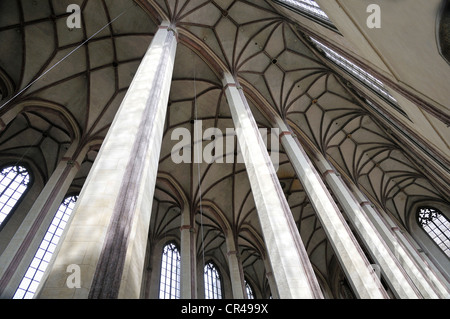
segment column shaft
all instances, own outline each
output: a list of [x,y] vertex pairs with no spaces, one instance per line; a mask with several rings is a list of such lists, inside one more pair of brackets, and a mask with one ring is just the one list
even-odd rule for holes
[[336,197],[345,212],[347,217],[354,227],[355,230],[358,234],[375,263],[380,266],[382,274],[388,283],[396,298],[409,299],[416,299],[421,297],[421,295],[389,249],[384,241],[359,204],[350,192],[345,184],[340,178],[322,154],[317,152],[315,155],[316,164],[326,181],[331,190]]
[[295,298],[300,299],[323,298],[322,294],[294,221],[289,207],[280,185],[274,168],[257,127],[249,106],[242,91],[231,74],[225,73],[223,83],[237,134],[238,141],[245,164],[259,218],[273,272],[280,298],[285,299]]
[[276,124],[281,131],[281,142],[287,154],[300,181],[303,186],[314,209],[342,267],[348,278],[357,296],[363,299],[380,299],[389,298],[376,275],[372,267],[365,256],[345,220],[320,177],[318,173],[300,144],[292,135],[288,127],[281,118],[277,117]]
[[195,230],[191,222],[190,211],[186,205],[182,213],[181,240],[180,255],[181,253],[181,299],[197,299],[197,272],[196,268],[197,260],[196,255],[196,241]]
[[0,298],[12,298],[23,277],[35,255],[43,238],[47,231],[73,180],[80,168],[80,164],[84,158],[87,148],[85,148],[78,152],[76,143],[74,143],[60,162],[33,205],[3,253],[0,262]]
[[[139,298],[141,289],[145,255],[157,172],[168,100],[170,89],[177,43],[175,32],[169,28],[169,23],[164,23],[156,33],[144,57],[113,122],[85,184],[73,214],[73,223],[64,241],[52,271],[42,292],[42,298]],[[81,288],[71,290],[65,283],[67,265],[78,264],[81,275]]]
[[238,253],[234,238],[232,238],[232,234],[227,234],[227,241],[226,239],[227,247],[227,257],[229,269],[233,299],[245,299],[246,297],[244,290],[244,279],[243,270],[238,257]]
[[449,291],[429,266],[417,253],[388,215],[381,216],[372,206],[362,192],[353,184],[351,190],[362,209],[384,240],[386,244],[419,291],[424,298],[449,298]]
[[264,257],[263,261],[265,266],[266,272],[266,277],[268,281],[271,292],[271,297],[274,299],[280,299],[278,292],[277,286],[274,278],[271,264],[267,257]]

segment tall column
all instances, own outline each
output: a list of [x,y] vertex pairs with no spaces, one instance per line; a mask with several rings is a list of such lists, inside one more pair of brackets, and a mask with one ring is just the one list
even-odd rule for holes
[[364,195],[355,185],[351,185],[351,190],[363,211],[383,238],[388,247],[397,259],[414,284],[418,289],[424,298],[449,298],[450,294],[448,290],[428,264],[424,261],[411,244],[400,231],[396,224],[392,221],[388,215],[382,217],[375,209]]
[[297,229],[292,214],[280,185],[274,168],[257,126],[243,92],[231,74],[225,72],[223,80],[224,88],[237,134],[239,144],[245,164],[260,222],[274,276],[280,299],[302,299],[323,298],[320,288]]
[[278,292],[278,290],[274,277],[270,262],[267,257],[264,257],[263,260],[265,266],[266,272],[266,277],[268,281],[271,292],[271,297],[274,299],[280,299]]
[[88,148],[78,150],[77,143],[74,142],[58,165],[13,237],[0,258],[0,298],[9,299],[13,297],[15,292],[37,251],[59,207],[64,199],[74,178],[79,170]]
[[[392,291],[396,298],[407,299],[414,299],[421,298],[422,296],[390,250],[362,208],[353,196],[341,178],[337,175],[335,171],[321,153],[317,152],[314,155],[317,166],[320,172],[324,177],[331,190],[336,197],[345,212],[347,217],[354,227],[373,260],[381,269],[382,274],[388,283]],[[426,297],[436,297],[436,295],[426,293]]]
[[[72,215],[73,221],[56,259],[53,269],[41,293],[41,298],[90,298],[94,299],[111,298],[140,298],[146,248],[159,159],[177,44],[177,40],[175,32],[168,23],[163,23],[157,31],[121,104],[84,186]],[[81,288],[72,289],[65,283],[70,273],[66,273],[67,265],[77,264],[81,278]]]
[[185,204],[182,214],[182,225],[180,229],[181,233],[181,273],[181,299],[197,299],[197,272],[196,268],[197,262],[195,229],[191,222],[191,216],[189,206]]
[[289,128],[281,118],[277,116],[276,123],[277,127],[281,130],[280,137],[281,142],[300,181],[303,186],[314,209],[341,265],[355,292],[358,297],[364,299],[381,299],[388,298],[387,294],[351,231],[340,211],[315,168],[297,139],[293,137]]
[[242,266],[238,258],[238,253],[234,237],[233,239],[233,235],[230,230],[226,237],[227,253],[227,257],[229,269],[233,299],[245,299],[246,297],[244,290],[245,285],[244,284],[243,271]]

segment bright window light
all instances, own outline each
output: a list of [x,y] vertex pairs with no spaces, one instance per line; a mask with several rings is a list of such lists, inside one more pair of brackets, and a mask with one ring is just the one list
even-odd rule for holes
[[160,289],[159,296],[160,299],[180,299],[180,259],[180,255],[176,246],[174,243],[169,243],[164,247],[163,251],[161,267]]
[[221,280],[219,272],[213,263],[209,262],[204,268],[204,273],[205,295],[205,299],[222,299],[222,295]]
[[338,66],[343,69],[364,84],[373,91],[377,93],[382,97],[393,105],[397,105],[396,99],[386,90],[382,82],[371,75],[345,58],[315,39],[314,38],[310,38],[315,45],[324,52],[326,57],[333,62]]
[[302,14],[306,14],[308,17],[316,19],[335,29],[335,27],[327,15],[314,0],[274,0],[275,2],[288,8],[298,13]]
[[421,226],[445,254],[450,258],[450,223],[448,219],[438,210],[430,207],[424,207],[419,209],[418,214],[418,221]]
[[249,299],[255,299],[255,297],[253,291],[253,290],[250,285],[246,280],[245,282],[247,297]]
[[36,292],[43,276],[54,253],[75,205],[78,196],[71,196],[66,198],[60,206],[51,223],[44,238],[41,243],[32,261],[13,298],[14,299],[32,299]]
[[0,226],[10,213],[15,206],[18,201],[26,190],[30,181],[29,176],[27,169],[21,166],[11,166],[5,168],[1,170],[0,175]]

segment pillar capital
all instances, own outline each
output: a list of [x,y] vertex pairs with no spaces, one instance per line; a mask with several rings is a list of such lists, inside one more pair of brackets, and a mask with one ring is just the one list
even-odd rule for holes
[[169,32],[173,33],[177,40],[178,43],[179,41],[179,33],[177,28],[176,25],[167,21],[164,21],[160,24],[159,29],[162,30],[166,30]]

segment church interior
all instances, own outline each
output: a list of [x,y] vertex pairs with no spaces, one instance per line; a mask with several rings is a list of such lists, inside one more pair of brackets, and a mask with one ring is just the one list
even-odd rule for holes
[[[450,297],[450,1],[439,0],[389,1],[358,0],[1,0],[0,5],[0,299],[446,299]],[[190,137],[181,140],[180,132]]]

